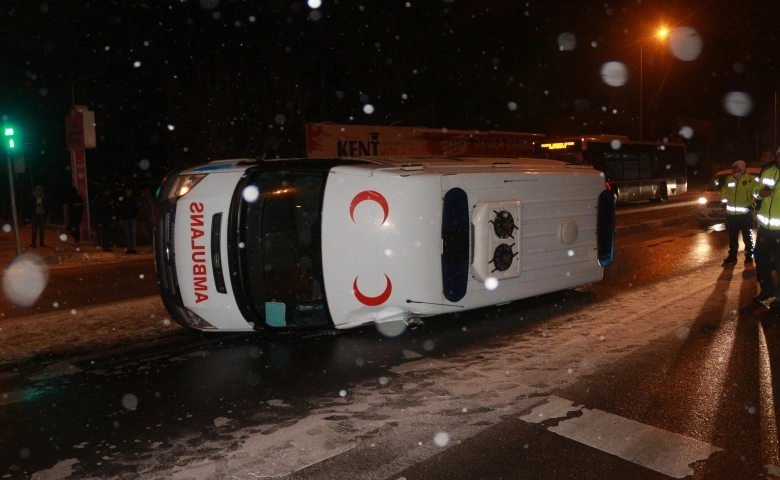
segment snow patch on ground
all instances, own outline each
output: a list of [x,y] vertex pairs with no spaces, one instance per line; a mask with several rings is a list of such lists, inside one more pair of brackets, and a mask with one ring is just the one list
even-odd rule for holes
[[31,476],[31,480],[58,480],[66,478],[73,473],[73,465],[79,463],[78,459],[73,458],[71,459],[63,460],[57,463],[56,465],[49,469],[36,472]]

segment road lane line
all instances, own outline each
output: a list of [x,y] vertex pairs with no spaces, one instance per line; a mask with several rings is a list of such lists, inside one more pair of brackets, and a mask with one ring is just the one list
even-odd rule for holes
[[707,459],[712,453],[723,450],[706,443],[599,410],[572,406],[574,402],[555,396],[549,396],[548,403],[537,406],[532,412],[520,419],[533,423],[539,423],[547,419],[558,418],[573,411],[581,411],[582,415],[574,418],[562,420],[557,426],[548,427],[549,431],[591,447],[616,456],[636,464],[675,478],[683,478],[693,474],[690,464]]

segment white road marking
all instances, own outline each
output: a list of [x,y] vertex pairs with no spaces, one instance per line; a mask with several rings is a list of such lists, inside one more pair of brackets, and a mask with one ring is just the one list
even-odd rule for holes
[[706,443],[644,424],[599,410],[572,406],[574,402],[554,396],[549,396],[548,403],[537,406],[532,412],[521,419],[535,424],[550,418],[561,418],[573,411],[582,411],[581,416],[561,421],[558,425],[549,427],[549,431],[677,479],[694,474],[689,464],[706,459],[712,454],[722,449]]

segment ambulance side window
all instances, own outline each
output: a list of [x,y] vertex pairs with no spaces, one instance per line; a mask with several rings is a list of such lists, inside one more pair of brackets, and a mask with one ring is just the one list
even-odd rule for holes
[[443,248],[441,258],[443,294],[446,299],[452,302],[458,302],[466,295],[467,291],[469,275],[471,224],[469,214],[469,205],[467,192],[459,188],[453,188],[448,191],[443,198],[442,213],[442,242]]

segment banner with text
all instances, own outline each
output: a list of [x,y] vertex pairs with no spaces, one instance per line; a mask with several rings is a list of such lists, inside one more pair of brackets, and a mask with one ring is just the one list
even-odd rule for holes
[[307,157],[358,157],[381,156],[487,156],[512,158],[533,156],[534,141],[539,141],[545,136],[541,134],[488,131],[469,131],[412,127],[393,127],[310,123],[306,125],[307,145]]

